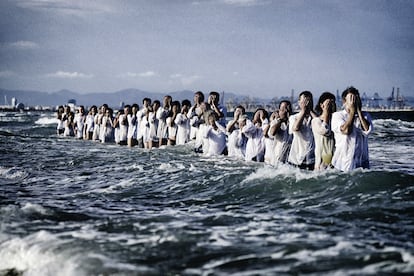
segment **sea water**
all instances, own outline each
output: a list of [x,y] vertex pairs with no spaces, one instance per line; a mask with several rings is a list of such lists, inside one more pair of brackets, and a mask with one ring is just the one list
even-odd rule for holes
[[377,119],[373,121],[375,131],[369,138],[371,170],[360,169],[346,173],[333,170],[321,172],[304,171],[285,165],[274,167],[259,163],[241,161],[222,156],[212,158],[193,153],[191,146],[178,146],[147,150],[59,137],[55,134],[56,122],[52,113],[1,113],[0,119],[0,274],[47,275],[288,275],[308,274],[355,275],[414,274],[414,122],[395,119]]

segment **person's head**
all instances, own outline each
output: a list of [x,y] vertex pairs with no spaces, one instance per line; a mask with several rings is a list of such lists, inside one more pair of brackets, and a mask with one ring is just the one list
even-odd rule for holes
[[314,105],[313,100],[313,96],[311,92],[309,91],[302,91],[299,95],[299,100],[298,98],[299,105],[302,102],[308,101],[309,102],[308,105],[310,108],[311,110]]
[[261,122],[262,122],[262,119],[267,118],[268,118],[268,113],[265,109],[261,108],[258,108],[255,112],[253,117],[253,121],[254,123]]
[[105,112],[105,116],[110,117],[114,116],[113,115],[113,109],[111,108],[107,108]]
[[194,98],[194,103],[199,104],[203,102],[204,102],[205,97],[204,96],[203,92],[199,91],[197,91],[196,93],[195,91]]
[[91,114],[95,115],[97,112],[97,106],[96,105],[92,105],[89,110]]
[[351,86],[344,90],[342,94],[342,101],[343,105],[345,108],[345,110],[350,110],[350,109],[353,104],[355,107],[355,104],[357,108],[361,108],[361,101],[359,91],[355,88]]
[[279,104],[279,113],[284,113],[284,114],[286,113],[290,115],[292,112],[292,106],[290,101],[286,100],[282,100]]
[[151,105],[151,99],[146,97],[146,99],[145,97],[142,101],[144,109],[145,108]]
[[181,108],[180,106],[180,102],[178,101],[173,101],[171,104],[172,111],[177,113],[179,112]]
[[159,100],[154,100],[152,106],[154,112],[156,112],[159,108],[161,104]]
[[163,101],[163,105],[165,108],[169,108],[171,106],[172,98],[170,95],[166,95],[165,97],[164,95]]
[[215,91],[211,91],[209,94],[209,99],[208,103],[210,104],[214,103],[216,105],[219,103],[220,99],[220,95],[219,93]]
[[336,99],[335,95],[329,92],[323,92],[319,98],[317,105],[315,106],[315,110],[317,114],[322,114],[323,108],[324,106],[329,105],[329,113],[332,113],[336,111]]
[[238,105],[235,109],[234,113],[235,117],[237,114],[241,115],[245,114],[245,110],[244,106],[240,105]]
[[127,115],[131,113],[131,106],[127,104],[127,105],[124,106],[124,114]]
[[138,104],[134,103],[133,105],[132,103],[131,110],[132,114],[136,114],[138,112],[139,108]]
[[208,116],[208,124],[211,125],[215,125],[215,123],[218,119],[218,117],[216,113],[215,112],[211,112]]
[[80,114],[84,114],[85,113],[85,109],[83,105],[81,105],[78,107],[78,111]]
[[182,107],[186,106],[188,109],[191,107],[191,103],[190,100],[186,99],[184,99],[181,103]]
[[347,88],[346,88],[343,92],[341,96],[343,102],[344,104],[347,100],[348,95],[351,94],[355,96],[359,97],[359,91],[355,88],[352,86]]
[[105,113],[108,108],[108,103],[107,105],[106,103],[101,106],[102,111],[105,111]]

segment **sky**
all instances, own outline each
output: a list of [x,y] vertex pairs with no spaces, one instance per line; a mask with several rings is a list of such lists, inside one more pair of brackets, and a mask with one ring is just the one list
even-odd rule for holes
[[243,0],[95,0],[0,0],[0,88],[16,90],[31,90],[51,92],[67,89],[80,93],[111,92],[129,88],[165,93],[182,90],[231,92],[236,94],[270,98],[291,95],[292,88],[297,93],[307,89],[316,95],[326,91],[342,91],[351,85],[370,95],[376,92],[383,96],[389,96],[393,87],[398,87],[404,96],[414,96],[414,1],[408,0]]

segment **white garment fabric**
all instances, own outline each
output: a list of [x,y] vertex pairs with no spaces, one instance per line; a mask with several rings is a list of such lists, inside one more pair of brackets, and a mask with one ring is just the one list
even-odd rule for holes
[[247,138],[245,157],[245,161],[252,161],[254,158],[258,161],[263,160],[264,158],[265,145],[263,133],[263,129],[267,123],[263,123],[261,127],[256,126],[250,120],[246,120],[246,125],[242,128],[242,132]]
[[98,113],[98,114],[95,115],[94,119],[95,125],[94,123],[94,128],[92,140],[99,140],[100,132],[100,121],[102,117],[102,115]]
[[[272,151],[273,156],[271,160],[271,164],[275,166],[279,163],[283,163],[287,162],[289,153],[290,151],[292,140],[292,136],[289,132],[288,124],[284,122],[280,123],[280,127],[273,136],[269,134],[269,136],[274,138],[274,143]],[[277,120],[273,120],[270,125],[271,129],[277,122],[278,124]],[[267,152],[267,147],[266,150]]]
[[174,140],[174,141],[176,140],[177,132],[177,125],[173,122],[172,117],[168,117],[166,120],[168,136],[168,139]]
[[156,117],[158,120],[158,124],[157,135],[159,139],[167,139],[168,137],[167,129],[168,129],[166,121],[166,117],[167,118],[169,114],[169,110],[164,108],[165,107],[160,107],[157,111]]
[[121,142],[125,142],[127,141],[128,133],[128,121],[127,114],[121,114],[119,117],[119,141]]
[[129,114],[127,115],[128,127],[127,138],[130,139],[135,139],[137,138],[137,134],[138,120],[136,115],[134,114]]
[[144,142],[148,142],[152,141],[152,139],[150,131],[150,120],[149,116],[144,116],[141,120],[140,125],[141,133],[143,141]]
[[201,108],[199,107],[192,106],[189,110],[187,116],[190,120],[190,140],[195,140],[197,137],[199,130],[199,126],[201,122],[202,124],[202,120],[198,117],[202,112]]
[[210,125],[209,125],[204,128],[205,134],[204,132],[204,137],[208,139],[208,150],[204,151],[204,147],[203,150],[205,155],[208,156],[213,156],[222,154],[224,150],[226,147],[226,130],[220,123],[216,122],[217,129],[215,129]]
[[152,141],[158,141],[158,137],[157,132],[158,128],[159,120],[157,119],[156,112],[150,112],[148,116],[148,118],[150,126],[150,136]]
[[314,147],[314,139],[311,124],[312,118],[310,115],[304,118],[302,125],[299,131],[294,131],[293,127],[295,123],[298,118],[299,113],[289,117],[289,133],[293,134],[293,138],[288,160],[291,163],[299,166],[303,164],[308,165],[314,164],[315,160]]
[[349,135],[343,134],[339,128],[348,120],[349,115],[345,110],[334,112],[332,118],[332,130],[335,136],[335,152],[332,161],[334,167],[342,171],[349,171],[360,167],[365,168],[369,168],[368,140],[368,136],[373,130],[372,120],[370,114],[366,112],[363,112],[363,116],[369,123],[369,128],[366,132],[362,129],[360,121],[357,117],[354,120],[352,131]]
[[245,156],[247,139],[245,135],[243,134],[242,133],[240,129],[235,129],[230,133],[232,134],[228,134],[228,140],[227,144],[228,150],[228,156],[237,158],[244,159]]
[[112,118],[108,116],[104,116],[102,119],[101,129],[102,129],[104,134],[101,140],[102,143],[105,143],[114,142],[114,130],[112,122],[113,119]]
[[188,117],[184,114],[180,113],[176,115],[175,122],[176,126],[177,124],[177,129],[176,144],[179,145],[183,145],[188,142],[189,139],[190,125]]
[[74,120],[77,130],[76,134],[77,138],[83,138],[84,125],[85,121],[85,116],[84,114],[76,113],[75,116]]
[[143,108],[137,112],[137,120],[138,118],[136,133],[136,138],[139,139],[143,138],[144,134],[146,131],[147,125],[142,123],[143,119],[146,117],[147,109],[147,108],[143,107],[145,108]]
[[86,128],[86,132],[88,133],[92,132],[93,133],[95,123],[94,120],[94,115],[90,114],[89,113],[86,117],[85,122]]
[[334,139],[334,135],[329,124],[326,124],[322,119],[318,118],[314,118],[312,121],[312,129],[314,137],[315,145],[315,169],[323,169],[328,168],[331,164],[334,151],[335,140]]

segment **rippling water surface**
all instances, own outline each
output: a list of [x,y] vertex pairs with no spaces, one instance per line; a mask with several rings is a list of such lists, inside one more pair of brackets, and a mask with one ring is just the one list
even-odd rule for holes
[[351,275],[414,274],[414,122],[385,119],[374,120],[375,131],[370,138],[371,169],[344,173],[336,171],[308,172],[282,165],[276,168],[256,163],[249,163],[224,157],[208,158],[193,153],[190,146],[168,147],[151,151],[56,137],[52,114],[19,114],[9,113],[0,115],[0,275],[13,272],[34,275],[225,275],[229,274],[248,275],[346,274]]

